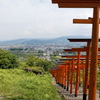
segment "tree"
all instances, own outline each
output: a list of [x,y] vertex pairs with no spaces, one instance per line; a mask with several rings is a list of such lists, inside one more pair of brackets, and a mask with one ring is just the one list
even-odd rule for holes
[[46,59],[44,60],[37,57],[28,57],[26,61],[26,64],[31,67],[41,67],[45,70],[43,71],[49,71],[49,70],[54,64]]
[[18,63],[15,55],[9,53],[9,51],[0,49],[0,68],[5,69],[15,68],[18,67]]

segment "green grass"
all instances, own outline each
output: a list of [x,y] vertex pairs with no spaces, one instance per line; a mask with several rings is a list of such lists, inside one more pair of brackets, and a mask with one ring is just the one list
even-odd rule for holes
[[44,77],[42,77],[39,75],[36,76],[34,73],[27,73],[23,70],[19,69],[0,69],[0,97],[3,97],[4,99],[5,100],[59,100],[59,96],[56,89],[52,84],[50,75],[44,75]]
[[97,76],[97,89],[100,90],[100,71],[98,71]]
[[60,59],[62,57],[60,56],[50,56],[50,59],[53,60]]
[[61,96],[61,100],[67,100],[63,97],[65,96]]
[[[98,71],[97,74],[97,89],[100,90],[100,71]],[[83,72],[81,70],[81,86],[83,86]],[[76,74],[75,72],[75,76],[76,78]],[[84,73],[85,75],[85,70]]]

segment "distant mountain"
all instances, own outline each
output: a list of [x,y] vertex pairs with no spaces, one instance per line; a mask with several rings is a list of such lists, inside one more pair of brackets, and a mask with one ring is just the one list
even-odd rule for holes
[[69,42],[67,39],[68,38],[88,38],[90,37],[82,36],[64,36],[62,37],[61,37],[53,39],[19,39],[6,41],[0,42],[0,45],[19,45],[17,44],[26,45],[30,46],[29,45],[31,46],[32,45],[56,45],[54,44],[59,45],[57,44],[66,45],[67,44],[68,46]]

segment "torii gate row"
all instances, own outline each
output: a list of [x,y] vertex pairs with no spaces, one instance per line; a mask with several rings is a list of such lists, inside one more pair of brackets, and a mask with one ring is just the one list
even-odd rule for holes
[[[67,79],[66,75],[67,77],[67,67],[69,66],[65,65],[59,65],[56,70],[56,80],[57,84],[61,85],[63,88],[64,82],[63,78],[64,79],[65,76],[65,81]],[[60,78],[60,79],[59,80],[59,78]]]
[[[83,100],[86,100],[87,94],[87,90],[89,77],[88,72],[89,74],[89,63],[90,55],[91,47],[91,43],[92,39],[86,38],[69,38],[67,39],[71,42],[87,42],[87,47],[84,47],[84,49],[80,49],[81,52],[84,52],[85,49],[86,53],[86,60],[85,73],[85,78],[83,90]],[[74,22],[75,23],[79,23],[77,22],[75,21],[80,21],[75,19]],[[77,51],[77,49],[72,49],[72,51]],[[100,51],[100,48],[98,48],[98,51]],[[66,53],[68,50],[65,50]],[[100,42],[100,38],[98,41]],[[90,17],[89,19],[91,20]]]
[[[73,75],[75,68],[73,67],[77,65],[74,64],[74,57],[72,61],[73,61],[72,64],[73,62],[72,73],[71,82],[71,86],[70,93],[72,93],[73,83]],[[83,67],[84,64],[82,62],[82,68],[80,66],[80,70],[81,69],[83,69],[83,80],[84,80],[84,67],[86,66]],[[69,81],[68,79],[67,90],[68,92],[69,89]],[[81,80],[80,73],[79,76],[79,84],[81,84],[80,78]],[[62,59],[60,60],[65,62],[63,63],[67,63],[64,61],[68,59]],[[84,60],[86,59],[81,59]],[[77,71],[77,68],[76,69]],[[69,71],[70,71],[70,70],[69,69]],[[70,75],[70,72],[69,73]],[[76,90],[76,89],[75,88],[75,90]]]
[[[75,93],[75,98],[78,94],[78,83],[80,87],[81,83],[80,78],[80,58],[86,58],[86,56],[80,56],[80,51],[78,53],[78,57],[77,55],[75,56],[70,55],[62,56],[62,58],[66,58],[64,57],[69,58],[73,58],[73,64],[72,77],[71,76],[72,80],[71,78],[72,82],[71,85],[73,88],[73,80],[74,66],[74,59],[77,58],[77,65],[76,76],[76,80]],[[72,93],[72,89],[71,87],[71,92],[69,93]],[[77,49],[80,50],[79,48]],[[67,89],[68,91],[68,86]],[[69,71],[69,73],[70,73],[70,72]]]
[[[60,84],[63,87],[64,86],[64,88],[66,88],[67,72],[68,72],[68,66],[66,66],[67,65],[62,63],[60,66],[58,66],[57,71],[59,72],[57,73],[58,75],[57,76],[58,77],[58,80],[60,78],[60,81],[57,81],[58,84]],[[64,79],[65,78],[65,80]],[[70,64],[70,63],[69,64]],[[65,65],[65,66],[64,65]],[[61,74],[62,73],[62,74]]]
[[[80,83],[78,82],[79,80],[78,80],[78,77],[80,77],[80,67],[79,66],[80,66],[80,57],[82,58],[86,58],[86,56],[80,56],[80,51],[78,52],[78,56],[70,56],[70,55],[67,55],[67,56],[62,56],[64,58],[66,57],[66,58],[73,58],[74,59],[75,58],[79,59],[77,60],[77,73],[76,73],[76,88],[75,88],[75,97],[77,97],[78,94],[78,83]],[[89,82],[89,74],[88,74],[88,71],[87,71],[87,76],[85,77],[85,81],[84,82],[87,82],[87,84],[85,88],[85,93],[87,93],[87,87],[89,87],[89,83],[88,82]],[[89,69],[89,59],[88,59],[88,69]],[[87,70],[87,66],[86,65],[85,72]],[[86,64],[87,64],[87,61],[86,61]],[[98,56],[100,58],[100,56]],[[85,75],[86,75],[86,72]],[[73,76],[72,76],[73,79]],[[79,79],[81,79],[79,78]],[[79,49],[79,48],[78,48]],[[82,49],[81,50],[82,50]],[[69,51],[69,50],[68,50]],[[88,78],[87,77],[88,77]],[[87,78],[87,79],[86,78]],[[80,84],[79,84],[80,85]],[[84,89],[83,89],[84,90]]]
[[[62,77],[62,79],[60,78],[61,81],[60,81],[60,84],[63,87],[63,84],[64,84],[64,89],[66,87],[66,83],[64,84],[64,76],[59,76],[59,77]],[[69,68],[68,81],[67,81],[67,92],[69,88],[69,76],[71,72],[71,66],[69,67],[70,69]],[[72,93],[72,84],[71,85],[70,93]],[[61,71],[61,67],[59,71]],[[71,79],[71,83],[72,83],[72,79]],[[62,75],[64,75],[63,73]],[[59,66],[62,67],[62,66]],[[77,68],[75,70],[76,70]],[[65,81],[66,82],[66,80]],[[63,82],[61,83],[61,82]],[[64,72],[63,72],[64,73]],[[61,75],[61,74],[60,74]]]
[[[67,60],[69,60],[68,58]],[[71,58],[70,60],[72,60]],[[66,63],[65,61],[64,63]],[[67,63],[69,63],[68,61]],[[83,60],[83,59],[82,58],[82,60]],[[71,66],[71,63],[70,64]],[[82,63],[82,65],[83,65],[83,64]]]
[[[85,64],[82,64],[82,66],[80,66],[80,71],[81,69],[83,70],[83,82],[84,82],[84,69],[85,69]],[[81,75],[79,74],[79,86],[81,84],[81,81],[80,80],[81,78],[80,77]],[[71,86],[73,85],[73,80],[72,79],[73,79],[73,75],[71,80]],[[72,88],[70,89],[70,93],[72,93]],[[77,68],[74,68],[74,71],[77,70]],[[67,86],[67,91],[69,87],[69,85]],[[88,86],[89,86],[89,81],[88,81]],[[100,59],[98,59],[100,63]],[[64,63],[67,63],[64,61]],[[74,63],[74,66],[75,66],[75,63]],[[70,70],[73,71],[72,69]],[[84,65],[84,68],[83,65]],[[68,82],[68,83],[70,83]],[[64,59],[65,60],[65,59]],[[67,62],[68,63],[68,62]],[[72,68],[72,67],[71,67]]]
[[[64,88],[66,87],[66,84],[64,84],[64,74],[62,74],[61,78],[62,76],[62,79],[59,79],[61,80],[57,82],[63,87],[63,85],[65,85]],[[69,78],[68,76],[67,88],[68,91],[69,88]],[[72,78],[71,80],[71,84],[70,93],[72,93],[72,84],[73,86],[72,82]],[[63,66],[60,66],[60,70],[58,70],[62,73],[64,73],[65,72],[61,72],[61,70]],[[59,75],[58,79],[60,77]],[[81,59],[84,60],[86,59]],[[65,60],[65,59],[64,58],[64,60]],[[99,58],[99,60],[100,60],[100,59]],[[65,63],[65,62],[64,61],[64,63]],[[77,71],[77,68],[76,69]],[[74,68],[74,70],[75,70],[75,69]],[[71,70],[70,69],[70,71],[71,71]],[[83,76],[84,76],[84,75],[83,74]],[[84,79],[84,78],[83,77],[83,79]],[[65,80],[65,82],[66,82],[66,81]]]
[[[64,82],[66,82],[66,78],[65,81],[64,81],[64,72],[61,71],[61,69],[64,69],[62,68],[63,66],[60,66],[59,70],[62,73],[62,75],[61,74],[58,76],[58,80],[60,76],[60,80],[57,81],[58,84],[60,84],[63,87],[64,86],[64,89],[66,87],[66,83],[64,84]],[[67,82],[67,92],[69,88],[69,76],[68,76],[68,82]],[[72,84],[72,79],[71,79],[71,87],[70,87],[71,89],[70,89],[70,93],[72,93],[72,86],[73,84]],[[74,68],[74,71],[77,70],[77,68]],[[71,69],[70,69],[70,73],[71,73]],[[83,69],[83,67],[81,69]],[[68,75],[70,75],[69,73]],[[84,80],[84,78],[83,79]],[[61,75],[61,76],[60,75]],[[84,75],[83,75],[84,76]]]
[[[64,89],[66,87],[66,80],[65,80],[65,82],[64,82],[64,75],[62,74],[63,75],[61,80],[59,81],[59,80],[57,82],[62,86],[63,86],[63,84],[64,84]],[[67,84],[67,91],[69,87],[69,80],[68,80],[68,82],[67,82],[68,84]],[[72,84],[71,85],[70,93],[72,93]],[[59,71],[61,70],[62,66],[61,67]],[[85,59],[82,59],[82,60],[85,60]],[[72,83],[72,80],[71,80],[71,83]],[[64,61],[65,59],[63,59]],[[64,72],[62,72],[63,74]],[[84,78],[83,78],[84,81]],[[59,77],[58,78],[59,79]],[[65,78],[65,79],[67,79]],[[68,60],[68,59],[67,60]],[[71,59],[70,59],[71,60]],[[62,62],[61,62],[62,63]],[[77,69],[77,68],[76,68]],[[75,69],[74,69],[75,70]],[[83,75],[84,76],[84,75]],[[69,79],[69,78],[68,78]],[[65,83],[65,84],[64,83]]]
[[[61,61],[65,61],[71,60],[73,59],[61,59]],[[62,87],[63,85],[64,80],[60,81],[62,82],[57,81],[59,82],[57,83],[61,83]],[[68,80],[67,89],[68,91],[69,86],[69,82]],[[72,88],[71,90],[70,88],[70,94],[71,92]],[[86,59],[82,59],[80,60],[84,60]],[[63,86],[66,87],[66,86],[67,85]],[[60,64],[61,63],[63,62],[60,62]],[[77,60],[76,58],[75,60]],[[61,78],[63,79],[63,77]],[[67,62],[64,62],[65,63]],[[69,63],[69,62],[68,61],[68,63]],[[62,66],[61,65],[61,67],[62,67]],[[60,70],[61,70],[61,69],[60,68]],[[83,77],[83,79],[84,79],[84,78]],[[66,82],[66,81],[65,80],[65,82]]]
[[[92,100],[96,100],[96,93],[97,77],[97,60],[98,56],[97,58],[98,52],[98,45],[99,29],[99,14],[100,0],[52,0],[52,3],[57,3],[60,8],[93,8],[94,13],[93,11],[92,27],[93,25],[92,30],[92,47],[91,58],[90,73],[90,83],[89,94],[89,98],[87,99]],[[86,94],[83,94],[83,100],[86,100]],[[86,24],[85,20],[84,23],[85,24]]]
[[[70,68],[72,64],[72,62],[64,62],[61,64],[64,65],[63,63],[65,63],[65,65],[68,64],[70,64]],[[66,59],[69,60],[73,60],[71,59]],[[77,65],[72,65],[75,66]],[[65,85],[64,88],[66,87]],[[82,58],[82,60],[83,60],[83,59]],[[83,65],[83,64],[82,63],[82,65]],[[77,68],[76,67],[76,69],[77,69]],[[66,79],[66,78],[65,77],[65,79]],[[65,80],[65,82],[66,82],[66,81]],[[66,86],[66,83],[65,84]],[[62,86],[63,86],[63,85],[62,84]],[[67,88],[67,90],[68,90],[68,89]]]
[[[63,62],[59,62],[61,64],[62,63],[62,65],[60,65],[57,67],[56,71],[58,79],[57,83],[59,83],[59,76],[58,75],[60,75],[59,73],[57,73],[57,71],[61,72],[62,70],[60,70],[64,68],[65,65],[65,82],[64,82],[64,85],[66,86],[66,79],[67,79],[67,75],[66,74],[67,74],[67,67],[69,66],[67,64],[64,64]],[[62,83],[63,83],[63,80],[62,80]],[[70,58],[69,60],[71,60]],[[62,72],[63,74],[64,72]],[[62,66],[62,65],[64,65]],[[67,59],[68,60],[68,59]],[[70,61],[69,61],[70,62]],[[62,85],[62,84],[61,84]]]
[[[67,92],[69,90],[69,77],[71,73],[71,89],[70,89],[70,93],[72,93],[72,88],[73,88],[73,76],[74,76],[75,69],[77,71],[77,64],[74,64],[74,58],[72,64],[71,64],[72,66],[69,66],[69,69],[68,70]],[[84,80],[84,68],[85,68],[85,65],[83,64],[80,65],[80,71],[82,69],[83,70],[83,80]],[[81,77],[79,76],[79,84],[81,84],[81,81],[80,81]],[[64,63],[66,63],[65,61]],[[80,74],[79,75],[80,75]]]

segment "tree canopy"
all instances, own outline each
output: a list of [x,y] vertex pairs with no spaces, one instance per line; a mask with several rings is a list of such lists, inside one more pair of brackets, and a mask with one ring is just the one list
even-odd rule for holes
[[28,57],[26,61],[26,64],[31,67],[33,66],[36,67],[41,67],[45,70],[43,71],[49,71],[49,70],[53,65],[54,67],[54,63],[52,63],[52,62],[47,60],[47,59],[44,60],[37,57]]
[[8,69],[18,67],[18,63],[16,58],[15,55],[9,53],[9,51],[0,49],[0,68],[4,69]]

